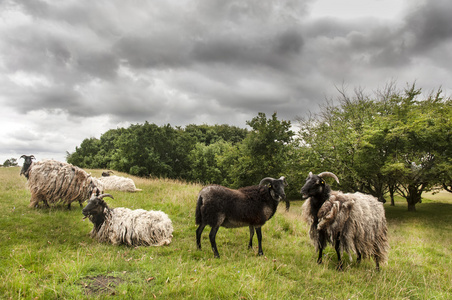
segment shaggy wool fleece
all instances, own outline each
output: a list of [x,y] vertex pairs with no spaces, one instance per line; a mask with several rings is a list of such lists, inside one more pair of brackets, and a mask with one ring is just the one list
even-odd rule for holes
[[112,209],[106,208],[104,211],[106,219],[98,231],[95,227],[91,232],[91,237],[95,238],[100,242],[108,242],[115,245],[124,244],[131,246],[159,246],[171,244],[173,228],[172,223],[167,214],[161,211],[148,211],[141,209],[133,210],[121,207]]
[[59,203],[69,204],[75,201],[81,203],[90,198],[93,188],[97,186],[102,191],[102,185],[94,178],[82,169],[69,164],[53,160],[44,160],[39,162],[35,162],[30,166],[29,171],[28,186],[31,192],[30,207],[34,207],[42,201],[48,204]]
[[104,190],[108,191],[115,190],[128,192],[132,192],[141,191],[141,189],[137,189],[133,180],[130,178],[123,177],[114,175],[114,176],[103,177],[97,178],[102,184],[104,188]]
[[389,247],[387,236],[387,228],[384,208],[382,204],[373,196],[360,193],[346,194],[339,191],[333,191],[328,199],[318,211],[318,223],[315,227],[314,218],[310,212],[310,199],[306,200],[302,207],[302,217],[311,227],[309,232],[310,238],[313,243],[317,251],[326,245],[319,245],[319,230],[326,231],[328,243],[334,246],[335,238],[339,233],[340,245],[340,251],[350,254],[359,252],[363,258],[374,257],[381,263],[387,262]]

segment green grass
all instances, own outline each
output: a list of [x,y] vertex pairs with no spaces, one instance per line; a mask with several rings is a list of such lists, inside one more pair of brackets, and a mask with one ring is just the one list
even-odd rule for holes
[[[81,208],[74,204],[70,211],[63,207],[33,209],[28,207],[30,196],[24,177],[19,177],[20,168],[0,168],[0,207],[2,214],[0,218],[0,299],[104,299],[114,295],[118,299],[383,299],[448,299],[452,293],[452,195],[442,194],[439,200],[433,195],[417,206],[417,212],[408,212],[405,202],[399,198],[394,208],[385,203],[391,248],[388,263],[377,272],[373,261],[365,260],[359,265],[349,261],[346,254],[345,271],[335,271],[336,259],[335,251],[329,246],[325,252],[323,265],[316,265],[316,255],[307,235],[308,228],[301,220],[301,201],[293,202],[289,213],[282,204],[275,215],[263,228],[263,257],[257,256],[257,249],[247,250],[248,228],[232,229],[221,228],[216,236],[221,259],[214,259],[208,239],[209,226],[204,232],[201,251],[196,250],[194,213],[196,197],[202,186],[169,180],[133,178],[142,192],[135,193],[111,192],[115,199],[106,198],[110,206],[162,210],[172,218],[174,229],[173,243],[166,247],[131,247],[100,244],[87,236],[93,226],[88,220],[82,221]],[[99,176],[101,170],[89,170],[93,175]]]

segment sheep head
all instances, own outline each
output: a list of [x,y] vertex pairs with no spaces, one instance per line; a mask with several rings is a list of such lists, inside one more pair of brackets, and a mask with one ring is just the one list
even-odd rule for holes
[[105,197],[109,197],[113,199],[114,199],[112,195],[108,194],[100,194],[99,189],[95,188],[90,199],[89,200],[87,205],[83,208],[82,212],[85,217],[84,218],[84,219],[88,217],[89,217],[91,221],[97,216],[103,214],[105,208],[109,208],[108,207],[106,203],[103,199]]
[[330,190],[329,185],[325,183],[324,177],[331,177],[335,179],[338,184],[339,180],[336,175],[330,172],[323,172],[317,175],[315,175],[311,172],[310,172],[303,187],[301,188],[302,199],[306,199],[310,197],[318,197],[322,195],[326,190]]
[[28,170],[31,165],[33,161],[31,160],[36,159],[34,156],[35,155],[23,155],[19,158],[23,158],[24,159],[24,163],[20,173],[20,175],[24,174],[24,175],[28,180]]
[[287,199],[284,191],[284,187],[287,186],[287,183],[284,176],[282,176],[278,179],[276,179],[269,177],[267,177],[261,180],[259,184],[261,186],[266,186],[269,188],[270,194],[275,201],[279,201]]

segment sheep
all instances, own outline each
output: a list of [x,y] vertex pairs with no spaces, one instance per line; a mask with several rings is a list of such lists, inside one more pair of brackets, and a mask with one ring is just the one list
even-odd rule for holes
[[130,178],[123,177],[114,175],[114,176],[101,177],[97,178],[98,181],[102,183],[103,186],[106,191],[114,190],[130,192],[142,191],[141,189],[137,189],[133,180]]
[[107,177],[114,173],[113,171],[109,170],[107,171],[103,171],[101,175],[104,177]]
[[51,160],[43,160],[45,161],[34,162],[28,170],[28,186],[31,192],[30,207],[37,207],[41,201],[48,207],[54,203],[66,203],[69,210],[73,201],[79,201],[81,208],[83,202],[89,198],[94,188],[98,187],[102,189],[102,184],[82,169],[67,163]]
[[109,242],[114,245],[125,244],[129,246],[159,246],[171,244],[173,229],[172,223],[167,214],[161,211],[148,211],[141,209],[133,210],[121,207],[111,209],[102,198],[107,197],[114,198],[109,194],[101,194],[95,190],[86,206],[82,211],[85,220],[87,216],[94,226],[90,234],[91,237],[96,239],[100,242]]
[[209,236],[210,242],[215,258],[220,258],[215,239],[220,226],[228,228],[235,228],[249,226],[250,236],[248,248],[252,248],[252,242],[255,230],[258,240],[258,255],[263,255],[262,244],[262,235],[261,228],[274,214],[280,201],[287,199],[283,188],[287,185],[283,176],[278,179],[274,179],[269,177],[263,178],[258,186],[249,186],[236,190],[218,185],[210,185],[202,189],[199,193],[196,208],[196,224],[200,226],[196,229],[196,236],[197,248],[201,251],[201,235],[206,225],[210,225],[211,229]]
[[29,175],[29,169],[33,162],[32,160],[35,159],[34,155],[23,155],[19,158],[24,158],[24,163],[20,172],[20,176],[21,175],[23,174],[27,179],[28,181]]
[[310,225],[309,236],[319,254],[317,261],[320,265],[322,261],[323,250],[328,242],[335,247],[339,263],[336,269],[341,270],[343,266],[340,253],[347,252],[351,258],[351,252],[357,254],[357,261],[359,264],[362,258],[374,257],[376,264],[376,269],[379,270],[380,263],[386,263],[389,249],[385,211],[382,203],[372,196],[360,193],[343,193],[339,191],[332,191],[329,185],[325,183],[324,177],[332,177],[339,183],[337,176],[330,172],[323,172],[314,176],[311,171],[301,191],[304,200],[308,198],[302,206],[302,218]]

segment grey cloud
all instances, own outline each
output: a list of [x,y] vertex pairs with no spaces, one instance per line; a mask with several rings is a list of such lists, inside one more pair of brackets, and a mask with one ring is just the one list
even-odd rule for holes
[[[100,1],[78,0],[71,1],[7,0],[0,3],[0,15],[7,26],[0,27],[0,103],[30,122],[40,124],[38,139],[51,141],[52,137],[41,138],[43,133],[63,124],[70,124],[58,131],[60,136],[66,134],[78,143],[85,137],[101,134],[92,130],[100,118],[104,124],[98,130],[147,121],[158,124],[185,125],[191,123],[228,123],[242,127],[260,111],[270,114],[277,111],[280,118],[289,119],[318,109],[318,104],[337,94],[334,87],[344,82],[352,86],[362,86],[373,89],[396,77],[404,83],[416,80],[421,87],[431,89],[450,81],[452,24],[447,17],[452,5],[446,0],[428,1],[416,7],[410,1],[406,12],[397,20],[383,20],[378,18],[350,19],[327,17],[317,18],[310,15],[309,6],[314,0],[298,1],[244,0],[133,1]],[[45,112],[45,122],[38,117],[30,120],[30,115]],[[80,128],[80,137],[70,130]]]
[[451,18],[452,6],[452,2],[447,0],[439,0],[435,1],[427,1],[422,5],[417,7],[409,13],[406,19],[406,30],[414,35],[415,42],[414,43],[414,50],[423,52],[435,48],[444,43],[448,42],[450,43],[452,39],[452,23]]

